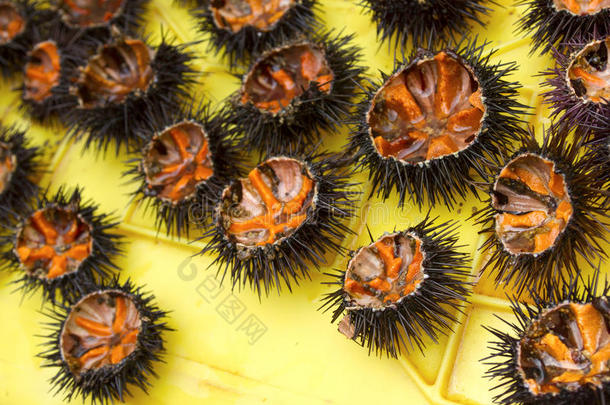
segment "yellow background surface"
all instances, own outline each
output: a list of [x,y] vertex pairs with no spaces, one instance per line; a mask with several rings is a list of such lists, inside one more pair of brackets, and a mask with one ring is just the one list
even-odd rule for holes
[[[231,291],[228,286],[219,287],[214,270],[206,270],[212,257],[190,257],[203,245],[155,234],[152,213],[130,203],[131,186],[121,177],[128,155],[98,157],[94,152],[82,153],[82,145],[65,138],[65,128],[44,128],[33,124],[28,132],[34,143],[45,147],[45,162],[48,171],[41,183],[55,191],[61,184],[85,186],[84,196],[95,200],[104,212],[114,212],[122,221],[120,231],[129,240],[125,256],[119,259],[123,279],[129,277],[155,294],[160,307],[171,311],[170,326],[177,330],[166,334],[167,349],[166,364],[157,364],[150,397],[135,389],[129,404],[330,404],[491,404],[493,383],[483,378],[485,368],[478,360],[487,355],[488,335],[480,325],[504,327],[493,315],[511,320],[504,289],[498,289],[484,276],[478,281],[469,305],[451,334],[436,344],[429,342],[425,355],[415,352],[396,359],[369,357],[366,350],[343,337],[330,322],[330,313],[317,312],[321,296],[328,291],[323,274],[314,272],[311,281],[304,282],[291,293],[272,294],[261,302],[252,291]],[[61,404],[62,396],[51,397],[48,381],[55,370],[40,368],[41,360],[35,356],[40,350],[43,316],[40,295],[24,299],[8,284],[16,276],[0,273],[0,342],[0,404]],[[539,129],[548,121],[541,103],[540,77],[536,74],[552,65],[550,57],[528,57],[529,41],[513,35],[514,23],[523,10],[514,8],[505,0],[486,18],[486,28],[474,27],[472,34],[489,40],[498,51],[493,61],[519,61],[519,72],[513,77],[523,84],[520,96],[523,103],[533,107],[530,123]],[[318,16],[329,27],[357,33],[357,43],[363,47],[363,63],[374,78],[379,69],[389,73],[394,63],[387,46],[377,43],[375,27],[353,2],[345,0],[322,0]],[[387,230],[403,229],[420,221],[424,214],[411,204],[398,211],[395,196],[384,202],[374,198],[359,202],[358,218],[351,223],[359,236],[344,240],[345,247],[354,248],[368,242],[367,224],[375,237]],[[161,29],[174,35],[179,43],[201,39],[194,28],[196,23],[186,10],[166,0],[152,0],[145,16],[153,44],[158,42]],[[201,85],[191,90],[194,99],[205,97],[218,103],[240,86],[223,61],[208,52],[206,41],[196,46]],[[442,207],[434,207],[431,213],[460,220],[460,241],[473,258],[473,274],[477,274],[482,259],[475,251],[482,240],[469,217],[473,208],[483,204],[471,198],[451,212]],[[16,83],[4,83],[0,89],[0,108],[3,125],[17,123],[26,128],[30,123],[17,111]],[[346,142],[347,129],[325,136],[324,146],[338,151]],[[345,258],[329,258],[327,269],[345,267]],[[368,196],[367,174],[360,174],[363,193]]]

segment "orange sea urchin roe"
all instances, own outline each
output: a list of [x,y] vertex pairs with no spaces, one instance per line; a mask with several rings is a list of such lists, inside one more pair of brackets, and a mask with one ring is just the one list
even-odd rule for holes
[[610,36],[604,40],[596,41],[585,46],[583,50],[578,53],[568,68],[568,77],[570,84],[576,95],[584,99],[597,103],[603,102],[607,103],[610,98],[610,65],[608,61],[610,54]]
[[610,7],[610,0],[553,0],[555,6],[557,10],[566,10],[573,14],[578,15],[589,15],[594,14],[602,10]]
[[261,31],[270,31],[274,26],[294,4],[294,0],[212,0],[210,6],[216,26],[220,28],[229,30],[235,33],[239,31],[246,26],[251,26]]
[[393,157],[406,163],[415,164],[458,152],[468,147],[476,138],[481,129],[485,108],[478,83],[468,67],[454,57],[445,52],[441,52],[432,58],[424,59],[392,76],[379,90],[373,99],[371,108],[367,117],[376,150],[384,157]]
[[421,244],[421,240],[411,234],[395,233],[383,237],[371,245],[361,248],[349,262],[345,278],[344,290],[348,293],[354,303],[360,306],[379,308],[398,301],[403,297],[413,293],[424,279],[424,271],[423,267],[424,255]]
[[0,143],[0,195],[5,191],[7,186],[11,179],[12,175],[16,168],[16,158],[11,152],[8,146],[4,143]]
[[83,28],[105,24],[118,15],[122,10],[123,5],[126,0],[60,0],[58,7],[62,12],[64,20],[70,25]]
[[15,37],[23,32],[26,24],[24,19],[20,14],[15,5],[8,2],[0,2],[0,45],[6,44],[13,40]]
[[99,53],[90,58],[86,67],[81,69],[74,91],[82,107],[89,108],[104,107],[108,104],[114,104],[122,102],[132,93],[145,92],[154,79],[154,73],[151,63],[155,53],[141,40],[127,38],[116,43],[103,46]]
[[148,190],[153,190],[159,198],[175,203],[179,202],[193,195],[198,185],[210,178],[213,174],[213,165],[207,137],[203,127],[193,122],[184,121],[166,129],[149,143],[143,163]]
[[245,104],[251,102],[260,109],[275,113],[288,106],[293,99],[299,96],[310,87],[311,82],[318,82],[320,90],[327,93],[331,92],[331,83],[333,76],[323,51],[318,47],[312,44],[302,44],[279,49],[269,54],[255,64],[247,76],[241,90],[241,102]]
[[38,102],[42,102],[52,95],[52,89],[59,84],[61,71],[60,56],[56,43],[53,41],[45,41],[35,45],[29,55],[24,71],[25,75],[24,80],[24,99]]
[[589,384],[599,386],[610,379],[610,335],[608,329],[608,306],[605,298],[597,298],[591,304],[565,303],[547,311],[529,327],[524,336],[520,341],[518,362],[524,379],[530,390],[534,394],[558,393],[561,389],[575,390]]
[[566,227],[573,213],[573,209],[565,180],[563,175],[555,171],[555,164],[534,154],[526,153],[512,160],[501,172],[495,184],[492,205],[500,213],[496,215],[496,232],[506,249],[512,254],[518,254],[523,253],[534,254],[540,253],[552,247],[557,238]]
[[302,224],[307,220],[309,208],[313,206],[315,194],[315,183],[305,164],[297,160],[289,158],[273,158],[266,161],[250,172],[247,178],[242,179],[226,189],[222,195],[221,211],[222,223],[226,233],[233,240],[247,247],[261,246],[275,243],[281,238],[290,236]]
[[82,262],[88,258],[91,253],[93,243],[90,226],[83,221],[75,212],[67,208],[49,207],[34,212],[25,222],[17,237],[16,252],[23,268],[27,274],[43,279],[52,279],[76,271]]
[[141,328],[141,321],[139,311],[131,298],[126,294],[118,290],[111,290],[102,292],[96,292],[86,296],[72,307],[61,333],[61,351],[64,358],[73,374],[78,375],[89,370],[95,370],[105,366],[118,364],[136,349],[138,335]]

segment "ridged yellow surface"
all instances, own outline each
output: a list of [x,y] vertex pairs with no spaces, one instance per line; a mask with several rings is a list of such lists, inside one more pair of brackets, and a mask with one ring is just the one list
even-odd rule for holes
[[[483,378],[484,367],[478,360],[487,355],[488,335],[480,325],[503,327],[494,316],[511,319],[504,291],[484,277],[479,280],[470,304],[451,334],[436,344],[429,342],[425,356],[415,352],[396,359],[369,357],[366,350],[343,337],[330,322],[330,314],[316,311],[321,297],[328,289],[320,283],[326,278],[317,272],[292,293],[274,294],[260,301],[251,291],[230,291],[227,286],[218,287],[214,270],[205,270],[212,259],[207,257],[190,258],[202,245],[155,235],[151,213],[131,204],[128,194],[133,190],[121,177],[127,155],[98,157],[92,152],[82,153],[82,145],[66,139],[64,128],[48,128],[32,125],[28,133],[36,144],[45,146],[45,157],[48,171],[41,183],[55,191],[61,184],[85,186],[85,196],[99,203],[104,212],[114,211],[122,221],[120,229],[129,242],[125,256],[119,260],[123,279],[129,277],[154,292],[160,307],[172,311],[170,324],[177,332],[167,333],[167,362],[156,366],[158,375],[148,396],[135,388],[130,404],[341,404],[490,404],[494,383]],[[39,295],[23,299],[9,284],[14,275],[0,274],[0,302],[1,338],[0,353],[0,404],[61,404],[61,396],[51,397],[48,381],[55,370],[40,368],[41,360],[35,356],[41,349],[44,316],[39,312],[43,304]],[[535,74],[551,66],[551,58],[528,56],[529,40],[513,36],[514,23],[522,10],[510,7],[511,0],[503,0],[504,8],[499,7],[486,18],[486,28],[474,27],[471,35],[489,40],[498,51],[493,61],[519,61],[519,71],[514,77],[523,84],[520,101],[534,108],[529,121],[538,128],[548,123],[545,110],[540,106],[541,79]],[[393,62],[387,47],[378,43],[374,25],[351,0],[323,0],[319,17],[329,27],[357,33],[357,41],[364,49],[364,63],[370,75],[375,76],[380,68],[389,73]],[[360,203],[359,218],[351,224],[360,236],[345,241],[344,245],[353,249],[369,241],[365,226],[376,236],[387,230],[402,229],[420,221],[424,214],[412,205],[397,211],[395,197],[384,202],[374,198]],[[152,0],[146,16],[153,43],[157,41],[162,30],[174,35],[180,43],[200,39],[195,29],[196,22],[186,11],[168,0]],[[194,99],[205,97],[219,103],[240,84],[228,71],[223,61],[209,53],[205,42],[196,46],[201,85],[191,90]],[[447,219],[458,218],[460,225],[460,241],[473,257],[473,275],[482,259],[475,251],[481,240],[473,223],[465,219],[481,203],[472,198],[451,212],[441,207],[432,207],[432,213]],[[3,124],[30,125],[17,111],[15,83],[4,83],[0,91],[0,108]],[[325,147],[337,150],[345,143],[347,134],[344,130],[325,136]],[[329,258],[328,269],[346,265],[343,258]],[[356,179],[363,182],[362,191],[368,196],[367,174],[362,174]]]

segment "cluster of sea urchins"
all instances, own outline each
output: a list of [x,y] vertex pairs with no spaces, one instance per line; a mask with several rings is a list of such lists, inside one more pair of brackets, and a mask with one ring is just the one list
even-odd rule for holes
[[[212,47],[227,56],[231,65],[250,62],[241,87],[226,107],[213,115],[207,105],[182,107],[194,78],[188,44],[173,46],[165,38],[155,47],[136,35],[147,0],[55,0],[43,11],[34,0],[0,1],[0,63],[4,76],[22,70],[21,105],[38,122],[57,116],[68,124],[71,135],[100,150],[127,145],[142,151],[127,174],[139,184],[135,197],[156,210],[156,228],[181,235],[197,220],[207,230],[201,238],[210,238],[201,253],[213,253],[222,278],[228,276],[233,287],[248,286],[259,294],[291,287],[325,262],[328,253],[346,254],[341,240],[352,231],[346,222],[354,215],[354,197],[347,162],[369,170],[372,190],[386,199],[396,189],[399,202],[442,203],[451,207],[469,192],[476,193],[476,177],[489,179],[489,205],[478,213],[487,238],[482,248],[491,255],[481,271],[494,273],[496,284],[509,284],[532,295],[534,306],[511,302],[519,324],[510,324],[513,334],[489,329],[496,337],[489,376],[502,378],[505,391],[494,399],[502,404],[603,404],[610,395],[610,287],[595,295],[597,277],[581,291],[576,282],[560,282],[579,279],[578,257],[592,264],[603,256],[602,237],[608,212],[610,56],[610,0],[520,0],[530,7],[519,23],[520,30],[533,33],[533,46],[546,52],[557,46],[558,67],[549,73],[547,100],[561,120],[546,133],[540,146],[531,134],[520,138],[524,107],[516,101],[518,84],[505,78],[515,70],[515,63],[493,64],[485,42],[448,42],[490,11],[483,0],[360,0],[372,15],[382,40],[393,38],[401,51],[409,41],[419,47],[389,75],[365,88],[346,155],[308,153],[324,131],[334,131],[347,116],[364,69],[359,66],[359,49],[350,44],[354,36],[316,34],[315,0],[186,0],[200,17],[200,31],[210,34]],[[2,235],[4,266],[19,273],[18,287],[27,293],[41,288],[45,299],[53,303],[47,349],[39,356],[58,371],[51,381],[56,390],[98,403],[124,400],[132,384],[145,391],[164,350],[165,313],[136,285],[118,282],[114,260],[121,251],[121,237],[113,231],[117,224],[92,203],[81,201],[81,190],[40,193],[34,179],[39,171],[38,150],[28,147],[21,132],[4,128],[0,134],[0,216],[9,232]],[[429,217],[405,230],[386,233],[350,254],[345,268],[330,274],[337,289],[325,296],[323,307],[333,309],[333,322],[340,318],[339,331],[376,354],[395,357],[450,331],[471,292],[469,257],[459,249],[455,223],[438,223]],[[243,178],[240,149],[261,151],[266,157]],[[522,141],[522,148],[508,160],[502,155],[514,140]],[[578,122],[577,141],[566,141],[573,122]],[[489,167],[498,164],[497,174],[489,175]],[[581,156],[583,144],[591,150]]]
[[[46,361],[45,366],[59,369],[51,381],[57,392],[63,392],[68,400],[78,395],[95,403],[123,402],[133,385],[147,391],[150,385],[149,378],[155,376],[152,362],[159,361],[164,350],[162,332],[168,329],[163,320],[166,313],[157,308],[151,295],[145,294],[130,282],[120,284],[116,275],[118,269],[115,260],[121,253],[121,237],[116,231],[117,222],[99,210],[95,203],[82,201],[82,189],[41,192],[36,183],[41,172],[40,151],[29,146],[24,133],[18,129],[2,127],[0,134],[0,211],[3,270],[11,270],[19,275],[14,285],[26,295],[41,289],[44,299],[53,305],[47,312],[52,321],[45,351],[40,354]],[[35,1],[20,0],[12,2],[0,2],[0,65],[5,76],[21,70],[24,84],[17,89],[21,94],[21,107],[33,120],[48,124],[51,117],[67,122],[76,136],[87,136],[87,146],[91,144],[104,148],[110,145],[137,144],[139,129],[151,123],[152,107],[170,114],[185,94],[193,73],[188,65],[191,58],[185,46],[171,46],[164,38],[156,48],[136,37],[134,31],[140,23],[145,0],[52,1],[49,8]],[[218,164],[218,172],[227,171],[222,164]]]

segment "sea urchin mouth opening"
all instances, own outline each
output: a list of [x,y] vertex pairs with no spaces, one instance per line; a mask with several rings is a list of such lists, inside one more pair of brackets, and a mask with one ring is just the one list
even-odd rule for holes
[[58,7],[62,12],[64,21],[69,25],[74,27],[85,28],[96,26],[104,25],[117,16],[122,12],[124,4],[127,0],[60,0]]
[[11,152],[9,146],[5,144],[0,142],[0,195],[4,192],[8,185],[17,166],[16,156]]
[[608,61],[610,54],[610,37],[602,40],[598,40],[588,44],[581,51],[577,53],[568,67],[567,72],[568,85],[574,92],[577,96],[586,101],[591,101],[595,103],[607,102],[610,98],[610,65]]
[[391,76],[378,91],[374,97],[367,115],[367,119],[376,150],[384,158],[392,157],[404,163],[415,164],[457,153],[467,148],[474,142],[481,131],[486,108],[483,104],[480,85],[471,68],[457,57],[443,50],[432,57],[422,59]]
[[20,13],[15,5],[9,2],[0,2],[0,45],[6,44],[12,41],[13,39],[24,31],[26,26],[26,21]]
[[23,99],[40,103],[52,96],[52,89],[60,84],[61,63],[59,51],[57,45],[54,41],[49,40],[36,44],[28,55],[28,58],[24,70],[24,88]]
[[319,89],[328,94],[331,90],[331,85],[334,75],[329,66],[328,61],[322,49],[314,44],[306,43],[281,48],[273,51],[255,64],[247,75],[241,90],[241,102],[245,104],[251,101],[258,109],[276,113],[289,105],[291,101],[299,96],[309,89],[311,82],[316,82],[320,84]]
[[15,251],[22,268],[28,275],[42,279],[54,279],[77,271],[80,266],[91,254],[93,247],[92,229],[90,224],[86,223],[74,210],[65,207],[51,206],[36,211],[27,219],[17,235]]
[[112,44],[104,45],[98,53],[89,59],[88,65],[82,69],[74,90],[82,108],[100,108],[108,105],[121,103],[130,95],[146,92],[155,79],[155,75],[151,63],[155,56],[155,51],[148,47],[145,42],[137,39],[126,38]]
[[565,10],[575,15],[580,16],[592,15],[597,13],[605,9],[610,8],[610,0],[553,0],[553,4],[555,8],[559,11]]
[[142,322],[139,312],[133,300],[126,294],[119,290],[106,290],[89,294],[84,297],[73,306],[67,318],[60,335],[60,347],[61,355],[73,375],[78,376],[90,370],[98,370],[105,366],[117,365],[135,351]]
[[422,249],[422,241],[416,235],[401,233],[394,233],[382,237],[377,241],[359,250],[349,262],[345,277],[343,289],[348,295],[352,304],[359,307],[365,307],[381,309],[398,302],[403,298],[415,292],[425,278],[423,264],[425,253]]
[[292,235],[301,225],[307,221],[310,210],[315,207],[317,190],[317,185],[312,174],[305,163],[295,159],[284,157],[275,157],[267,160],[251,171],[247,177],[235,182],[224,190],[220,206],[220,218],[226,237],[246,249],[275,244]]
[[277,23],[291,7],[295,4],[295,0],[212,0],[209,6],[212,12],[214,22],[217,27],[221,29],[225,29],[236,33],[247,26],[251,26],[261,31],[266,32],[272,30]]
[[146,149],[145,156],[142,163],[148,190],[160,199],[175,204],[193,196],[196,192],[197,186],[211,177],[214,171],[211,153],[206,132],[202,126],[193,122],[183,121],[166,129],[151,140]]
[[555,163],[532,153],[525,153],[510,161],[502,170],[493,187],[492,206],[498,213],[495,217],[497,235],[506,250],[512,255],[525,254],[539,254],[553,247],[558,237],[566,228],[573,214],[573,208],[564,176],[556,171]]
[[608,365],[610,361],[610,306],[603,296],[585,304],[565,302],[543,312],[528,328],[518,344],[518,369],[524,381],[533,395],[556,394],[562,390],[575,391],[587,385],[599,387],[610,381],[610,369]]

